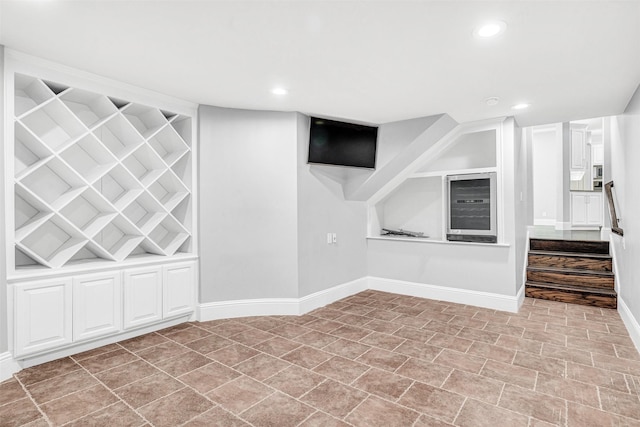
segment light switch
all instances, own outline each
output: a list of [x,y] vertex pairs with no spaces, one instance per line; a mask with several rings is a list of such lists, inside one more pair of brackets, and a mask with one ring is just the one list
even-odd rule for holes
[[327,233],[327,244],[329,244],[333,243],[333,240],[332,233]]

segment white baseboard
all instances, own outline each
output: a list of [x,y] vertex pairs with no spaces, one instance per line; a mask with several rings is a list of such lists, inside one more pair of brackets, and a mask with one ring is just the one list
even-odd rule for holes
[[4,381],[10,378],[15,373],[21,370],[21,368],[17,361],[13,359],[12,353],[8,352],[0,354],[0,382]]
[[539,226],[555,226],[556,224],[556,220],[554,219],[534,219],[534,225]]
[[572,228],[572,226],[570,222],[556,222],[555,225],[555,229],[558,230],[571,230]]
[[623,299],[619,295],[618,300],[618,311],[624,323],[635,346],[640,353],[640,325],[637,320],[633,315]]
[[440,286],[409,282],[392,279],[369,277],[369,289],[401,294],[462,304],[466,304],[488,308],[502,311],[517,312],[524,299],[524,286],[522,286],[515,296],[510,296],[499,294]]
[[205,321],[229,318],[275,315],[301,315],[362,291],[368,289],[367,278],[365,277],[299,298],[274,298],[243,300],[235,300],[200,304],[198,312],[198,321]]

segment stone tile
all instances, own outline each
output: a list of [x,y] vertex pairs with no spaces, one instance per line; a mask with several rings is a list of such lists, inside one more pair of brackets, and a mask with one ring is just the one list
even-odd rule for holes
[[145,361],[141,360],[138,360],[95,374],[96,377],[108,387],[112,389],[118,388],[130,383],[149,376],[160,372],[160,371]]
[[308,369],[311,369],[328,360],[334,356],[326,352],[307,346],[303,346],[283,356],[282,359]]
[[591,353],[587,351],[545,343],[542,350],[542,357],[549,357],[579,363],[585,365],[592,365]]
[[339,339],[332,335],[321,332],[313,330],[306,333],[295,338],[294,341],[306,345],[317,348],[322,348],[335,341]]
[[274,356],[279,357],[301,346],[301,344],[281,337],[276,336],[268,340],[255,345],[252,347],[258,350],[269,354]]
[[366,329],[358,327],[346,325],[342,325],[342,326],[330,332],[330,334],[341,338],[350,340],[357,341],[363,338],[371,333],[371,330]]
[[628,331],[622,322],[618,323],[608,322],[607,323],[608,332],[613,334],[624,335],[628,335],[629,333]]
[[522,337],[525,330],[525,328],[520,326],[516,326],[503,324],[487,323],[483,330],[488,332],[495,333],[503,335],[508,335],[516,337]]
[[537,341],[537,342],[553,344],[561,346],[565,346],[567,343],[567,335],[544,331],[529,330],[525,330],[522,336],[522,338],[533,341]]
[[138,357],[124,349],[119,349],[114,351],[78,361],[83,367],[93,374],[122,365],[123,364],[129,363],[139,359]]
[[603,410],[638,420],[640,420],[640,399],[638,395],[624,393],[604,388],[600,388],[600,399]]
[[402,315],[393,320],[394,323],[397,323],[405,326],[409,326],[414,328],[419,329],[425,326],[429,322],[425,319],[421,319],[417,317],[412,316]]
[[98,411],[85,416],[67,425],[69,427],[83,427],[87,426],[96,427],[111,427],[115,425],[119,427],[136,427],[141,426],[144,422],[144,420],[124,403],[120,401],[112,405]]
[[33,402],[29,398],[26,397],[16,400],[11,403],[0,406],[0,424],[4,427],[16,427],[25,425],[28,423],[33,422],[41,418],[41,414]]
[[29,385],[61,375],[69,373],[82,368],[70,358],[63,358],[22,370],[15,375],[21,383],[25,385]]
[[453,368],[473,373],[479,373],[486,361],[486,358],[479,357],[464,353],[457,352],[449,349],[445,349],[434,359],[434,363]]
[[275,393],[273,394],[241,414],[240,416],[255,426],[264,426],[293,427],[298,425],[309,416],[315,412],[315,409],[281,393]]
[[475,319],[482,320],[487,322],[491,324],[508,324],[508,321],[511,319],[512,315],[511,313],[501,312],[491,312],[479,311],[472,317]]
[[463,406],[455,421],[455,426],[466,427],[493,427],[498,426],[521,427],[525,427],[529,426],[529,418],[520,414],[472,399],[468,399]]
[[261,316],[252,319],[248,322],[253,328],[265,331],[269,331],[275,328],[286,324],[286,322],[278,320],[273,316],[269,317],[265,316]]
[[[211,333],[205,329],[197,327],[192,326],[174,331],[166,332],[163,334],[165,337],[181,344],[185,344],[205,337],[210,335]],[[158,332],[162,334],[162,330]]]
[[442,321],[435,320],[431,320],[429,323],[422,328],[423,329],[435,332],[438,332],[450,335],[456,335],[462,330],[462,326],[453,325]]
[[164,336],[180,331],[193,327],[195,325],[191,322],[184,322],[186,323],[181,323],[155,332]]
[[608,333],[608,329],[606,325],[602,323],[585,320],[569,318],[567,322],[566,326],[576,328],[581,328],[589,330],[591,332],[599,332]]
[[402,314],[388,310],[385,308],[393,308],[395,305],[387,306],[379,304],[378,308],[366,314],[366,316],[376,319],[391,322],[397,318]]
[[465,316],[455,315],[449,322],[449,324],[463,327],[479,330],[483,329],[486,326],[487,322]]
[[146,405],[138,409],[141,414],[156,427],[172,427],[180,425],[201,414],[212,408],[214,404],[203,396],[187,388],[185,388]]
[[409,358],[400,368],[396,370],[396,373],[414,380],[428,384],[437,387],[441,387],[444,382],[451,373],[453,369],[422,360],[413,358]]
[[202,322],[201,327],[210,331],[220,336],[227,338],[245,331],[252,329],[252,327],[246,324],[234,321],[229,321],[221,324],[207,325],[207,322]]
[[534,370],[500,362],[489,359],[480,372],[481,375],[511,384],[517,385],[521,387],[533,390],[536,382],[537,372]]
[[564,400],[539,393],[533,392],[530,390],[507,384],[504,389],[500,398],[499,406],[540,420],[555,424],[562,425],[566,422],[566,404]]
[[399,398],[414,381],[405,377],[374,368],[369,370],[357,379],[352,385],[357,388],[386,399],[394,400]]
[[350,304],[342,308],[341,311],[352,314],[361,315],[363,316],[371,312],[373,309],[372,307],[359,305]]
[[191,352],[185,353],[179,356],[161,361],[156,364],[156,367],[175,377],[179,376],[203,366],[209,364],[212,360],[192,350]]
[[290,364],[282,360],[263,353],[260,353],[255,356],[242,362],[233,368],[243,373],[248,376],[261,381],[285,369],[290,366]]
[[615,349],[614,344],[601,342],[570,336],[568,336],[566,345],[570,348],[583,350],[585,351],[598,353],[616,357],[618,356]]
[[50,421],[55,425],[61,425],[77,419],[117,402],[117,398],[107,389],[101,385],[96,386],[67,395],[61,398],[44,403],[40,407]]
[[274,390],[246,376],[242,376],[217,388],[206,394],[207,397],[219,404],[225,409],[235,414],[239,414],[261,400],[272,394]]
[[367,397],[367,393],[329,379],[319,385],[300,398],[301,401],[339,418],[343,418],[348,414]]
[[598,391],[595,385],[585,383],[565,378],[548,375],[539,372],[535,391],[578,403],[594,407],[599,407]]
[[422,415],[413,425],[413,427],[452,427],[453,425],[437,419],[431,417],[427,415]]
[[250,425],[236,416],[225,410],[219,406],[216,406],[186,423],[182,427],[209,427],[213,426],[228,427],[250,427]]
[[479,341],[484,342],[488,344],[496,344],[500,335],[499,333],[491,332],[486,330],[482,330],[476,329],[469,327],[463,327],[461,331],[457,335],[457,337],[475,341]]
[[508,336],[503,335],[497,340],[496,345],[514,350],[521,352],[525,352],[535,354],[541,354],[542,347],[543,343],[527,339]]
[[525,317],[514,316],[509,320],[507,324],[511,326],[517,326],[525,328],[525,331],[529,330],[534,331],[532,330],[539,331],[545,331],[545,329],[553,325],[547,324],[543,322],[538,322],[529,320]]
[[617,357],[636,361],[640,361],[640,354],[635,348],[619,345],[614,345]]
[[27,395],[18,381],[14,378],[11,378],[0,383],[0,406],[25,398]]
[[363,363],[389,371],[394,371],[404,363],[409,357],[377,348],[372,348],[357,359],[356,360]]
[[351,359],[355,359],[357,358],[369,350],[371,347],[363,344],[348,340],[340,339],[322,348],[324,349],[322,350]]
[[347,427],[351,426],[351,425],[337,419],[323,412],[317,411],[312,415],[302,422],[299,426],[302,427]]
[[336,310],[331,308],[325,307],[317,309],[310,313],[311,314],[317,317],[330,320],[333,320],[338,318],[345,314],[345,312],[356,314],[362,314],[358,309],[354,309],[354,311],[348,311],[343,310],[351,305],[345,304],[343,309],[342,306],[340,310]]
[[571,327],[556,325],[546,325],[546,331],[548,332],[581,338],[588,339],[588,333],[587,329],[583,328],[575,327]]
[[77,361],[96,356],[104,354],[116,350],[121,349],[121,346],[116,343],[100,347],[80,353],[72,355],[71,358]]
[[626,393],[629,391],[624,375],[618,372],[578,364],[571,362],[567,362],[567,378],[595,385],[612,389]]
[[409,356],[422,359],[429,361],[433,361],[443,350],[443,348],[415,341],[408,340],[399,346],[393,351],[396,353],[400,353]]
[[286,323],[282,325],[270,330],[270,333],[283,337],[283,338],[292,339],[299,336],[304,334],[310,331],[310,329],[300,326]]
[[147,377],[114,390],[119,397],[134,408],[138,408],[150,402],[174,392],[184,387],[184,385],[175,379],[163,373],[160,373]]
[[497,404],[504,385],[503,382],[486,377],[457,370],[454,370],[442,386],[442,388],[456,393],[492,404]]
[[400,426],[411,426],[419,416],[420,414],[414,411],[376,397],[370,396],[355,409],[345,420],[357,427],[377,427]]
[[568,402],[568,406],[567,427],[586,427],[615,426],[633,426],[637,427],[639,424],[632,424],[633,420],[625,421],[620,417],[610,413],[572,402]]
[[467,352],[468,353],[473,355],[482,357],[505,363],[511,363],[515,357],[516,351],[514,350],[498,346],[475,341],[474,341],[471,346]]
[[530,313],[529,319],[534,321],[543,322],[550,324],[554,324],[558,325],[567,326],[567,318],[565,317],[555,316],[536,313]]
[[209,358],[217,361],[228,366],[233,366],[242,362],[258,354],[258,351],[241,344],[234,344],[212,352],[205,355]]
[[422,343],[424,343],[433,337],[435,334],[434,332],[422,329],[418,329],[413,327],[407,326],[403,326],[402,328],[394,332],[393,335],[399,337],[404,338]]
[[371,322],[371,318],[359,315],[353,314],[344,314],[335,320],[345,324],[361,327],[367,323]]
[[92,387],[98,384],[98,381],[84,370],[77,370],[67,374],[54,377],[50,379],[28,386],[27,388],[32,397],[37,404],[41,404],[64,396],[72,393]]
[[470,347],[474,341],[449,335],[448,334],[436,333],[433,337],[428,340],[428,344],[436,346],[450,349],[455,350],[461,352],[467,352]]
[[325,380],[323,376],[319,375],[297,366],[293,365],[264,381],[264,383],[293,397],[298,398]]
[[190,351],[188,349],[172,341],[170,341],[138,352],[136,355],[152,364],[180,355],[185,354]]
[[556,376],[565,376],[565,362],[562,360],[546,357],[544,357],[518,351],[512,364]]
[[401,344],[406,341],[405,339],[384,333],[377,332],[374,332],[360,340],[360,342],[371,346],[381,348],[389,351],[393,350]]
[[396,323],[377,319],[374,319],[362,326],[362,328],[371,330],[382,333],[391,334],[401,328],[402,326]]
[[465,400],[463,396],[425,384],[416,382],[410,387],[397,403],[423,413],[427,413],[431,416],[452,423]]
[[207,354],[214,351],[218,350],[233,344],[233,342],[223,337],[219,336],[215,334],[212,334],[203,338],[195,340],[185,344],[185,346],[193,350],[202,354]]
[[356,362],[350,359],[344,358],[339,356],[335,356],[314,368],[315,372],[342,382],[349,384],[369,369],[369,366]]
[[151,333],[129,339],[118,343],[119,345],[132,352],[136,352],[153,346],[167,342],[167,338],[166,338],[159,334],[155,333]]
[[622,373],[627,373],[636,376],[640,376],[640,361],[625,359],[594,353],[592,355],[593,361],[595,366],[604,369],[615,371]]
[[213,362],[183,375],[179,377],[179,380],[192,387],[200,393],[205,393],[226,383],[242,375],[236,371],[216,362]]
[[254,346],[262,342],[270,339],[274,337],[274,335],[264,331],[256,329],[250,329],[245,331],[244,331],[230,337],[231,340],[235,341],[248,346]]
[[305,326],[312,329],[327,333],[340,327],[344,325],[338,322],[325,319],[318,319],[313,321],[306,324]]

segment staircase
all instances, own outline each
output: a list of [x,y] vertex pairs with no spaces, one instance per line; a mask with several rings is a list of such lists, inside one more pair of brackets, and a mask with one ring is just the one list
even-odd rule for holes
[[607,308],[617,308],[617,297],[614,287],[614,275],[612,271],[612,259],[609,253],[609,243],[605,241],[586,241],[531,238],[528,258],[527,277],[525,293],[528,297]]

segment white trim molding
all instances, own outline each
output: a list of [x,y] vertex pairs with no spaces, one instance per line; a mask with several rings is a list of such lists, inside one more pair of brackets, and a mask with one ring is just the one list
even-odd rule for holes
[[443,301],[476,306],[498,310],[517,313],[524,299],[524,286],[521,286],[515,296],[511,296],[500,294],[441,286],[410,282],[392,279],[369,277],[369,289]]
[[640,325],[622,298],[618,295],[618,311],[633,342],[637,350],[640,352]]
[[301,315],[344,298],[358,293],[368,289],[457,303],[471,305],[509,312],[517,312],[523,303],[525,286],[521,286],[517,293],[513,296],[411,282],[373,277],[365,277],[299,298],[273,298],[225,301],[200,304],[198,311],[197,320],[204,321],[231,318],[274,315]]
[[15,373],[21,370],[19,363],[15,360],[10,352],[5,352],[0,354],[0,382],[4,381],[10,378]]

